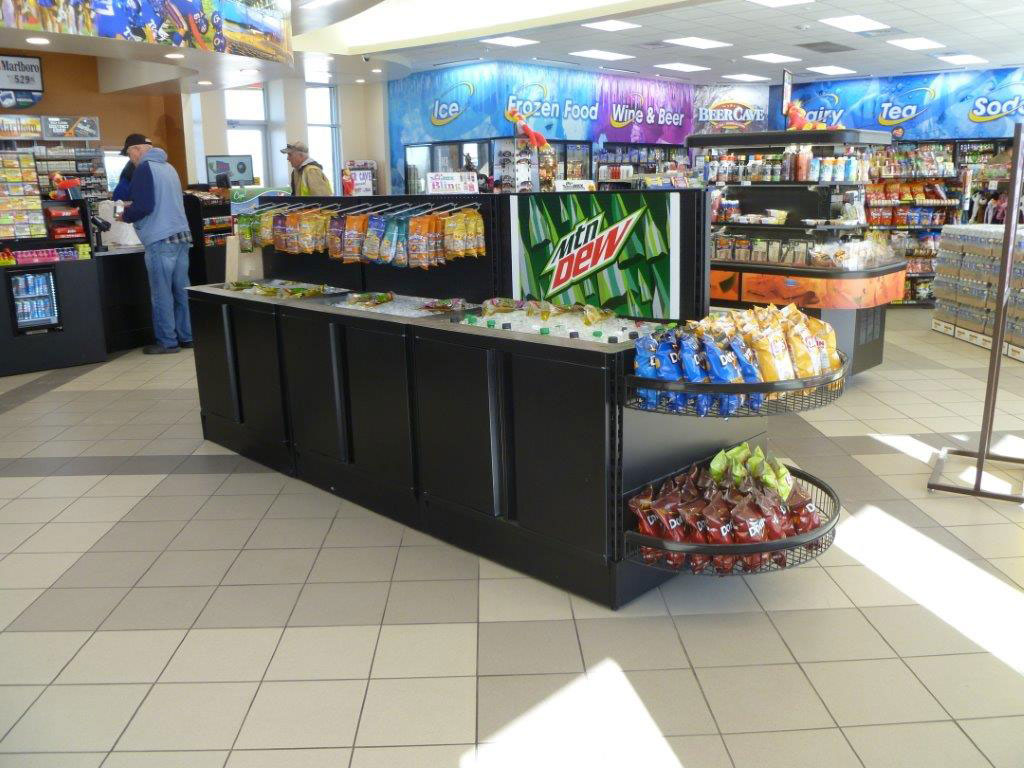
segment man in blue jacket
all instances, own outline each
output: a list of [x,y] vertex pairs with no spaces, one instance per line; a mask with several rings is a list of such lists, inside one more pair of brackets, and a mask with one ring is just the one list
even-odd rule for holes
[[145,354],[177,353],[181,347],[192,348],[192,337],[186,290],[188,284],[189,250],[192,240],[184,210],[180,180],[174,168],[168,164],[166,152],[153,146],[151,141],[142,134],[129,134],[121,154],[129,157],[113,196],[126,202],[122,220],[132,223],[145,249],[145,259],[150,287],[154,333],[157,343],[143,348]]

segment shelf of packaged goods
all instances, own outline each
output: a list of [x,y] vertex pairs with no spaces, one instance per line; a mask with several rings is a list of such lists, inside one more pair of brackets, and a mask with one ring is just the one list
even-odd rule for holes
[[877,200],[875,201],[867,200],[866,203],[869,207],[896,207],[907,206],[930,207],[948,207],[952,208],[960,205],[961,199],[951,199],[949,200],[927,200],[921,201],[913,200],[909,201],[899,200]]
[[14,294],[14,299],[19,300],[26,299],[49,298],[52,294],[48,291],[46,292],[30,294]]
[[903,255],[907,258],[933,258],[937,256],[937,252],[931,251],[911,251],[907,250]]
[[918,176],[885,176],[873,177],[870,183],[877,183],[889,181],[918,181],[941,180],[957,180],[961,177],[957,175],[946,176],[942,175],[920,175]]
[[815,181],[808,180],[802,181],[758,182],[741,181],[737,182],[728,182],[718,181],[709,183],[710,186],[725,187],[791,187],[812,189],[834,187],[860,187],[870,182],[862,181]]
[[753,261],[740,261],[712,259],[710,263],[711,268],[736,272],[747,272],[784,275],[790,277],[819,277],[835,280],[856,279],[878,277],[902,271],[906,268],[905,262],[901,261],[855,270],[838,269],[834,267],[818,267],[780,263]]
[[944,225],[923,225],[913,226],[891,225],[869,225],[870,228],[875,230],[890,231],[925,231],[940,230]]
[[895,300],[890,303],[891,306],[915,306],[934,307],[935,303],[934,299],[929,299],[925,300]]
[[719,227],[724,227],[754,229],[768,229],[789,230],[810,232],[811,231],[856,231],[868,228],[870,225],[865,224],[845,225],[789,225],[767,224],[759,224],[739,222],[714,222],[712,226]]
[[937,274],[934,272],[907,272],[906,277],[909,278],[934,278]]

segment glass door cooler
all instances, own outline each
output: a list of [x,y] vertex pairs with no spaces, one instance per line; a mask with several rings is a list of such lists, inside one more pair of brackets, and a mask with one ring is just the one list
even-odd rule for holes
[[14,329],[16,334],[24,334],[61,329],[61,318],[56,289],[56,269],[15,270],[11,269],[6,270],[6,288],[8,292],[12,309]]

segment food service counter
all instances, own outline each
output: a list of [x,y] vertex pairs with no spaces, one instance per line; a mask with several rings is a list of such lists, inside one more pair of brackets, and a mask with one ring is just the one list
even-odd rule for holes
[[340,298],[288,299],[253,296],[206,285],[189,289],[204,434],[206,438],[431,535],[611,607],[618,607],[672,575],[624,559],[625,497],[640,487],[709,456],[723,446],[761,437],[760,419],[692,419],[685,423],[624,407],[624,375],[632,370],[633,344],[562,339],[454,323],[447,318],[400,317],[331,305]]

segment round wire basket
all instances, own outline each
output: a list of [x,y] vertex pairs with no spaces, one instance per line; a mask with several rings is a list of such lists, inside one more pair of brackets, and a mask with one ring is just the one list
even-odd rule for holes
[[[665,381],[630,375],[625,377],[626,400],[625,407],[641,411],[682,416],[724,418],[765,416],[814,410],[829,405],[843,395],[851,361],[844,353],[839,352],[842,364],[838,369],[816,377],[750,384],[746,383],[729,384],[693,383],[682,381]],[[737,397],[729,404],[725,398]],[[703,415],[700,410],[703,406],[707,409]]]
[[840,502],[837,494],[828,484],[797,468],[787,467],[793,477],[801,483],[819,512],[822,525],[809,532],[773,541],[724,545],[690,544],[645,535],[633,530],[626,531],[624,535],[625,546],[624,559],[646,567],[678,573],[694,573],[700,575],[748,575],[792,568],[808,562],[825,552],[833,543],[839,518]]

